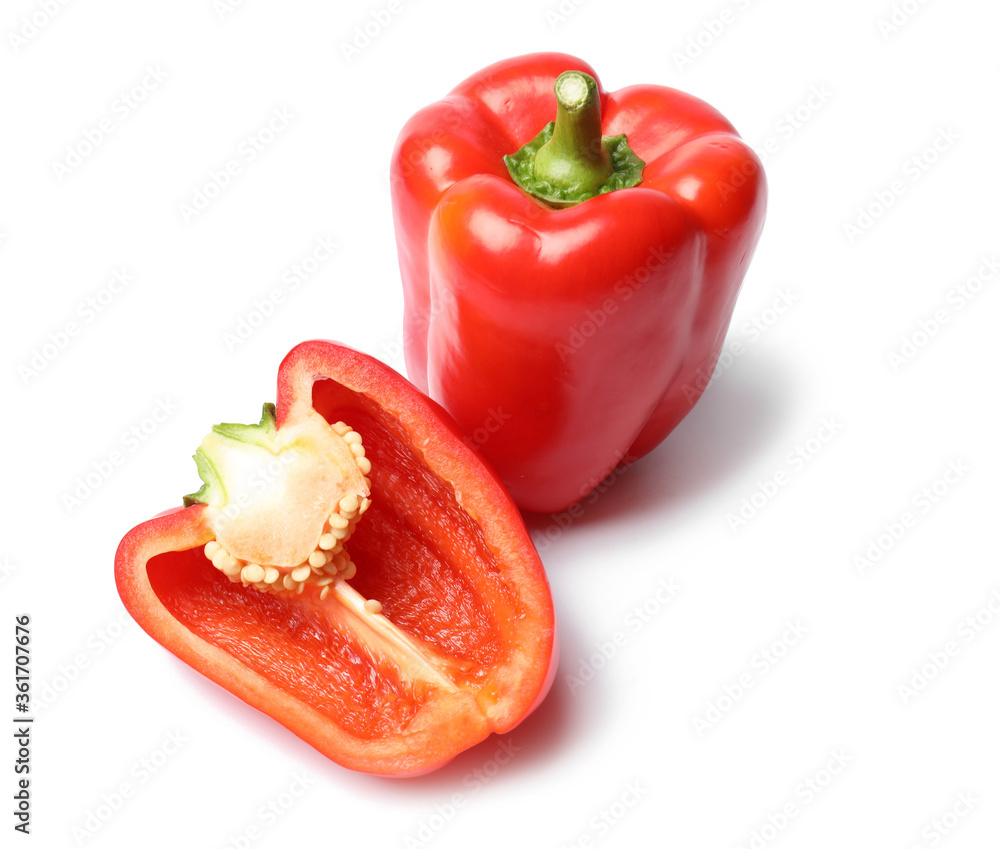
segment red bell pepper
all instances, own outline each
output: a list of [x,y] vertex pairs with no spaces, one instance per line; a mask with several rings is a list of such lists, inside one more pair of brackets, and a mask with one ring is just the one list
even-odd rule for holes
[[297,346],[280,365],[276,408],[267,405],[260,425],[218,425],[195,455],[205,485],[180,508],[139,525],[123,537],[115,563],[117,586],[128,611],[153,638],[204,675],[279,722],[333,760],[355,770],[394,775],[425,773],[493,733],[511,730],[536,706],[551,682],[555,644],[553,606],[542,566],[517,510],[500,483],[463,440],[446,414],[394,371],[370,357],[333,343],[314,341]]
[[[408,377],[445,407],[497,471],[522,509],[549,512],[567,508],[596,487],[618,464],[642,456],[658,445],[695,405],[715,367],[744,275],[763,225],[767,189],[760,161],[721,114],[701,100],[665,86],[640,85],[605,93],[591,68],[572,55],[536,54],[500,62],[467,79],[442,100],[418,112],[402,129],[393,156],[391,179],[396,237],[405,298],[405,351]],[[616,135],[630,148],[619,169]]]

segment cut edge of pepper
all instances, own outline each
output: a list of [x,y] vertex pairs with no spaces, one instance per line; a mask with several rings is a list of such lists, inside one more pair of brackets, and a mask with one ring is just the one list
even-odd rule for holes
[[[537,593],[538,581],[548,588],[540,563],[508,563],[501,552],[499,560],[524,571],[528,581],[517,584],[533,596],[542,596],[541,612],[535,614],[543,627],[509,650],[481,688],[475,690],[454,686],[440,686],[434,698],[421,704],[406,728],[393,738],[359,741],[310,705],[284,690],[275,691],[270,680],[187,628],[174,617],[153,588],[147,569],[150,560],[157,555],[201,547],[213,537],[198,505],[167,512],[133,529],[122,541],[116,559],[116,583],[129,612],[151,636],[199,672],[273,718],[339,764],[362,771],[390,775],[415,775],[437,768],[462,751],[486,738],[490,733],[509,731],[541,702],[555,676],[556,644],[551,599],[546,592]],[[532,545],[526,531],[521,540],[511,540],[511,532],[487,511],[481,516],[469,515],[495,549]],[[453,456],[426,441],[419,447],[429,468],[437,472],[427,450],[439,460]],[[470,500],[489,504],[494,493],[475,493]],[[375,622],[386,618],[365,609],[361,600],[361,615]],[[291,353],[279,372],[279,410],[285,372]],[[180,537],[180,546],[163,548],[160,542]],[[457,504],[468,513],[459,488],[454,491]],[[455,429],[449,425],[457,446],[467,451]],[[440,416],[438,405],[424,398],[422,402]],[[308,382],[337,377],[315,373]],[[508,679],[515,680],[506,694],[499,693]],[[359,597],[350,600],[357,615]],[[336,343],[316,342],[302,344],[328,346]],[[523,655],[525,647],[534,651],[530,658]],[[423,747],[424,756],[413,755]],[[435,721],[446,714],[446,722]]]
[[[443,765],[462,751],[482,741],[494,730],[473,691],[456,686],[427,692],[407,724],[392,735],[360,737],[343,728],[335,719],[248,665],[180,621],[154,587],[148,572],[149,563],[157,556],[195,550],[211,532],[200,519],[200,507],[190,507],[155,518],[134,528],[121,542],[116,563],[116,582],[127,611],[154,640],[206,677],[278,722],[338,764],[363,772],[396,776],[418,775]],[[161,543],[173,537],[182,547],[172,548]],[[248,594],[256,590],[235,588]]]

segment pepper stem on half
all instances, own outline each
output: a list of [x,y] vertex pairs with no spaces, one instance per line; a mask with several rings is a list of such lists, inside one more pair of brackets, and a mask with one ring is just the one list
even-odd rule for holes
[[512,178],[524,190],[552,206],[562,208],[574,205],[597,195],[639,185],[645,163],[630,149],[625,136],[603,137],[600,96],[595,78],[581,71],[565,71],[556,79],[554,88],[557,104],[556,120],[547,125],[538,135],[515,153],[504,158]]

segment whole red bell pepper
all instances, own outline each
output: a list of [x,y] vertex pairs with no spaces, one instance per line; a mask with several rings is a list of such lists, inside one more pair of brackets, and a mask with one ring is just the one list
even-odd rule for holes
[[217,425],[194,456],[205,485],[179,508],[135,527],[121,542],[114,565],[118,589],[128,611],[151,636],[198,671],[273,718],[338,763],[373,774],[408,775],[429,771],[487,736],[516,726],[544,696],[554,673],[555,636],[552,601],[542,566],[518,511],[500,483],[462,439],[449,416],[394,371],[370,357],[330,342],[307,342],[295,348],[280,365],[276,406],[266,405],[260,425]]
[[500,62],[468,78],[444,99],[418,112],[402,129],[393,155],[391,181],[396,238],[405,297],[405,351],[408,377],[442,404],[496,469],[521,508],[547,512],[565,509],[585,496],[620,463],[640,457],[658,445],[695,405],[716,365],[739,290],[763,225],[767,189],[761,163],[724,117],[701,100],[670,88],[645,84],[605,93],[591,68],[572,55],[536,54]]

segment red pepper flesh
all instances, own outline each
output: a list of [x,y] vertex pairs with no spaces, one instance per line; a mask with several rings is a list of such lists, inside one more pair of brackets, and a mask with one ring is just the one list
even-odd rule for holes
[[719,357],[736,298],[762,228],[767,186],[759,159],[721,114],[699,99],[664,86],[638,85],[600,94],[604,136],[623,135],[644,166],[640,183],[556,210],[516,186],[502,159],[532,139],[557,113],[553,84],[562,71],[577,70],[596,78],[594,70],[574,56],[535,53],[498,63],[463,81],[448,97],[421,110],[403,128],[394,151],[391,178],[397,247],[404,290],[406,367],[410,379],[444,406],[493,465],[522,509],[544,512],[563,510],[585,496],[618,465],[650,452],[679,424],[701,395]]
[[207,560],[202,547],[214,537],[201,504],[169,512],[133,528],[120,543],[114,568],[119,592],[130,614],[157,641],[200,672],[283,725],[335,761],[354,770],[391,775],[415,775],[437,767],[490,734],[511,730],[541,701],[554,675],[555,634],[552,601],[542,566],[518,512],[498,480],[468,447],[446,414],[399,375],[375,359],[334,343],[313,341],[294,348],[278,371],[277,431],[315,409],[329,422],[346,421],[363,434],[371,469],[371,506],[348,541],[357,572],[349,584],[359,595],[381,601],[382,612],[373,616],[309,585],[297,593],[267,593],[229,580]]

